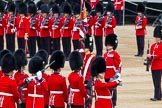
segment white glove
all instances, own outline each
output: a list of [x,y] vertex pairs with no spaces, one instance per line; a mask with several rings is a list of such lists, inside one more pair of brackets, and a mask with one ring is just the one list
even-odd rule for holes
[[42,72],[40,71],[39,70],[36,74],[36,75],[39,81],[40,80],[42,79]]
[[117,79],[121,77],[121,75],[118,71],[115,75],[115,79],[116,77]]

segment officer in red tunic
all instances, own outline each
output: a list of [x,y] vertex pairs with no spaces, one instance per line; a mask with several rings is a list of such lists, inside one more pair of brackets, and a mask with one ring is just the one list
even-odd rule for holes
[[113,17],[114,11],[114,5],[110,2],[109,2],[106,8],[106,12],[107,16],[104,17],[104,24],[105,22],[104,29],[104,33],[105,37],[109,35],[110,34],[114,34],[114,29],[116,26],[116,20],[114,16]]
[[120,78],[116,79],[111,82],[105,82],[104,79],[104,75],[106,71],[106,65],[105,61],[103,57],[98,57],[92,62],[91,69],[91,74],[94,78],[94,87],[96,98],[95,104],[95,108],[114,108],[112,102],[112,97],[110,92],[111,88],[116,87],[119,83],[121,80]]
[[96,6],[95,10],[96,12],[96,16],[94,18],[94,35],[95,39],[96,51],[96,55],[98,56],[102,56],[103,44],[103,32],[104,22],[102,14],[103,14],[103,5],[100,3],[99,2]]
[[[72,38],[73,46],[74,50],[81,49],[81,41],[83,40],[85,31],[84,30],[81,19],[79,18],[81,18],[80,13],[80,8],[77,8],[81,6],[79,4],[75,4],[74,9],[73,7],[74,19],[74,24],[72,32]],[[83,35],[81,33],[82,31]]]
[[[43,62],[43,67],[45,70],[45,68],[48,63],[48,52],[46,50],[42,49],[41,49],[34,55],[37,56],[38,56],[42,58]],[[47,91],[44,95],[44,104],[45,104],[44,108],[49,108],[49,92]],[[45,71],[41,71],[43,72],[42,75],[42,76],[46,81],[48,84],[49,75],[46,74]]]
[[36,41],[37,35],[38,23],[38,19],[36,17],[37,9],[35,3],[34,2],[28,5],[28,10],[29,16],[28,16],[30,23],[30,29],[28,35],[28,46],[30,57],[33,57],[35,55],[36,51]]
[[[111,82],[112,78],[115,78],[113,77],[117,74],[115,73],[120,73],[121,71],[121,62],[120,55],[115,51],[117,47],[118,43],[118,40],[116,35],[114,34],[110,34],[106,37],[105,42],[105,44],[107,52],[104,55],[104,56],[106,63],[106,70],[105,77],[104,77],[106,82]],[[113,95],[112,99],[113,103],[114,108],[116,106],[117,96],[117,88],[114,88],[111,92]]]
[[4,55],[8,53],[12,53],[8,50],[4,50],[0,51],[0,77],[4,75],[3,74],[1,67],[2,66],[1,61]]
[[48,53],[49,55],[50,53],[50,22],[49,24],[50,20],[50,19],[48,15],[49,11],[48,6],[46,4],[42,4],[41,7],[42,17],[40,19],[40,37],[41,49],[43,49],[47,51]]
[[161,83],[162,67],[162,28],[161,26],[157,26],[154,30],[155,43],[151,45],[150,52],[151,53],[146,56],[151,60],[151,66],[152,76],[154,87],[154,97],[149,99],[153,101],[161,100]]
[[86,34],[85,42],[85,46],[88,47],[90,43],[92,48],[91,49],[93,52],[93,44],[92,31],[92,27],[94,23],[93,20],[94,22],[92,15],[91,14],[91,10],[92,12],[90,4],[87,2],[85,3],[87,14],[87,20],[88,32]]
[[62,39],[63,51],[65,55],[67,62],[69,60],[69,56],[71,51],[71,36],[72,36],[71,32],[73,28],[73,23],[74,23],[73,19],[71,15],[72,14],[72,10],[70,4],[66,2],[65,3],[63,9],[64,18],[63,19],[64,24],[63,25],[61,30],[62,32]]
[[71,70],[73,71],[69,74],[68,79],[70,85],[70,89],[69,100],[68,99],[70,106],[71,104],[71,108],[84,108],[84,100],[87,99],[88,99],[88,95],[87,95],[83,80],[83,78],[80,72],[81,68],[83,65],[83,61],[81,56],[79,52],[77,51],[73,51],[70,56],[69,62]]
[[117,20],[117,25],[121,25],[122,13],[124,6],[124,0],[114,0],[115,12],[115,16]]
[[48,85],[49,91],[50,93],[49,104],[51,107],[52,108],[65,108],[65,104],[64,102],[68,103],[68,91],[66,83],[66,79],[65,77],[61,75],[61,70],[64,66],[65,62],[65,56],[62,51],[57,51],[53,52],[51,57],[50,60],[50,65],[54,60],[54,62],[50,67],[52,70],[53,71],[50,77],[49,76]]
[[[38,21],[38,23],[37,27],[40,27],[40,19],[42,15],[40,7],[43,3],[44,5],[44,2],[40,1],[38,1],[36,5],[37,5],[37,16],[36,17]],[[37,46],[39,51],[41,49],[40,40],[40,31],[39,30],[41,29],[37,28]]]
[[[82,59],[84,59],[84,63],[82,73],[84,81],[85,86],[87,91],[87,93],[89,96],[94,95],[92,93],[93,79],[90,72],[90,68],[92,63],[96,57],[92,54],[92,46],[90,45],[93,45],[89,43],[89,46],[85,46],[84,53],[85,53],[85,57]],[[90,99],[86,101],[85,104],[85,108],[91,108],[92,104],[92,99]]]
[[11,51],[12,52],[16,51],[15,50],[15,31],[16,33],[15,26],[15,5],[12,1],[8,6],[8,8],[6,16],[6,45],[7,49]]
[[147,19],[145,15],[144,14],[145,10],[145,6],[143,4],[139,4],[137,8],[137,13],[138,15],[136,17],[135,24],[136,34],[137,48],[138,50],[137,55],[134,56],[137,56],[142,57],[144,53],[144,42],[146,31]]
[[42,73],[43,72],[39,71],[43,69],[43,61],[40,57],[36,56],[34,56],[30,61],[28,66],[29,70],[29,73],[33,75],[32,76],[23,80],[19,83],[20,86],[24,85],[28,85],[27,86],[28,91],[27,92],[28,94],[26,102],[26,108],[44,108],[44,95],[48,90],[47,82],[46,82],[44,78],[42,78]]
[[57,50],[60,50],[60,45],[61,31],[60,30],[63,24],[63,21],[61,20],[62,18],[62,14],[60,14],[60,10],[57,4],[54,4],[52,8],[53,15],[53,19],[52,17],[50,24],[52,25],[50,25],[51,31],[51,41],[52,45],[51,46],[52,48],[51,53]]
[[16,60],[16,68],[17,72],[14,74],[14,78],[16,81],[18,89],[19,87],[20,100],[18,104],[17,105],[18,108],[25,108],[26,104],[27,93],[27,89],[25,86],[22,90],[18,85],[21,80],[23,80],[29,76],[24,72],[25,68],[25,67],[27,64],[27,60],[25,52],[23,49],[17,49],[19,50],[15,51],[14,56]]
[[27,53],[26,47],[27,49],[27,43],[26,42],[28,35],[30,27],[29,19],[26,17],[27,13],[27,8],[26,4],[22,3],[20,3],[18,8],[19,16],[15,18],[17,19],[15,21],[17,32],[17,36],[18,46],[19,50],[20,48],[25,50]]
[[19,98],[19,94],[16,82],[13,77],[14,72],[13,71],[15,70],[16,66],[16,62],[14,56],[12,54],[8,53],[9,54],[4,55],[2,59],[2,70],[4,74],[4,76],[0,77],[0,107],[3,108],[16,108],[15,103],[18,102]]
[[0,51],[4,49],[4,30],[6,23],[5,15],[4,14],[4,7],[2,3],[0,3]]

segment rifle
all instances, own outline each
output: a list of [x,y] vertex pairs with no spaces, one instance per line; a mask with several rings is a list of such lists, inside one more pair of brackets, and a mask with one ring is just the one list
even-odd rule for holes
[[105,10],[102,15],[98,17],[96,22],[98,23],[101,22],[104,17],[104,16],[106,12],[106,10]]
[[139,20],[137,22],[137,26],[143,25],[142,24],[143,20],[142,22],[143,16],[144,15],[140,16]]
[[48,14],[42,22],[42,26],[46,26],[48,23],[49,21],[48,16]]
[[60,16],[55,20],[53,24],[54,26],[59,24],[60,20],[60,19],[63,15],[64,14],[60,14]]
[[30,24],[30,29],[32,29],[33,25],[36,24],[36,19],[35,21],[36,16],[32,17]]
[[68,24],[70,19],[71,19],[72,15],[69,15],[64,23],[62,27],[64,27]]
[[[146,65],[146,71],[150,72],[149,71],[149,69],[151,62],[148,57],[145,59],[145,61],[144,65]],[[147,54],[151,53],[150,52],[150,44],[148,39],[148,43]]]
[[112,22],[113,13],[112,15],[111,13],[108,19],[107,18],[106,24],[110,24],[108,23]]

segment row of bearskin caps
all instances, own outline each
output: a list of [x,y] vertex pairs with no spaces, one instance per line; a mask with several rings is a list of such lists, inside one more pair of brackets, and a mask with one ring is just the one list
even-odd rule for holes
[[[34,74],[44,69],[48,63],[48,59],[49,57],[47,51],[46,51],[42,49],[37,52],[34,57],[33,56],[29,62],[29,65],[26,56],[26,55],[23,49],[19,49],[13,54],[8,50],[2,50],[0,53],[0,65],[2,69],[3,72],[7,74],[8,73],[14,70],[17,70],[21,72],[22,68],[23,67],[27,65],[28,64],[28,68],[29,73]],[[50,67],[52,70],[56,71],[60,68],[63,68],[65,63],[65,56],[63,52],[61,51],[56,51],[52,53],[52,54],[49,61]],[[70,67],[72,71],[80,71],[83,66],[83,59],[81,55],[78,51],[74,51],[70,54],[69,63]],[[106,68],[106,66],[104,58],[100,57],[96,57],[98,58],[92,63],[91,70],[91,75],[95,77],[96,76],[100,73],[103,72],[105,72]],[[110,34],[110,35],[106,37],[105,44],[106,45],[110,45],[114,46],[114,50],[117,48],[118,42],[117,36],[114,34]]]
[[[47,13],[48,15],[51,10],[54,13],[59,13],[61,12],[71,14],[80,14],[80,4],[78,3],[72,3],[71,6],[68,2],[64,2],[60,7],[54,2],[50,2],[49,4],[45,4],[45,3],[41,1],[37,2],[37,4],[36,4],[32,1],[31,1],[26,4],[20,1],[18,2],[16,2],[16,4],[13,2],[9,2],[7,5],[7,9],[5,10],[15,13],[23,14],[27,15],[27,13],[31,13],[30,14],[36,15],[38,10],[41,10],[42,13]],[[104,8],[102,3],[99,2],[96,6],[95,11],[97,12],[101,12],[101,14],[104,12]],[[113,3],[110,2],[106,7],[106,11],[109,11],[113,13],[114,11],[114,7]],[[145,6],[143,4],[139,4],[137,7],[137,12],[141,12],[144,13],[145,11]],[[85,5],[88,12],[91,12],[91,7],[89,3],[87,2],[86,1]],[[4,4],[3,6],[1,2],[0,3],[0,12],[3,13],[4,13]]]

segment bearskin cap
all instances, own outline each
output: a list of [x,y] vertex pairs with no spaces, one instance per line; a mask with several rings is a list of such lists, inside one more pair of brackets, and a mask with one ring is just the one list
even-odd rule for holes
[[25,52],[23,49],[19,49],[15,51],[14,56],[16,60],[16,68],[17,70],[21,70],[21,66],[22,67],[26,66],[28,61],[27,60]]
[[77,4],[73,7],[73,11],[74,15],[80,14],[80,6],[81,5]]
[[42,1],[38,1],[36,5],[37,6],[37,10],[41,10],[41,8],[40,8],[43,3],[44,5],[44,2]]
[[85,2],[85,5],[88,12],[91,12],[91,5],[87,2]]
[[[56,69],[63,68],[64,67],[65,61],[65,56],[63,52],[58,50],[56,51],[54,51],[51,56],[50,61],[51,66],[49,67],[52,69],[56,71],[58,70]],[[51,63],[52,63],[53,64],[51,64]]]
[[41,9],[41,13],[47,13],[48,15],[49,11],[49,7],[45,4],[42,4],[40,8]]
[[114,6],[112,2],[109,2],[106,7],[106,11],[112,12],[113,14],[114,10]]
[[4,49],[6,50],[1,50],[0,53],[0,67],[1,65],[2,58],[5,54],[9,53],[12,54],[10,50]]
[[10,2],[8,6],[8,11],[11,12],[15,13],[16,4],[15,6],[14,2]]
[[65,2],[63,8],[63,13],[71,14],[72,12],[72,11],[71,7],[69,3]]
[[138,4],[137,8],[137,12],[139,12],[144,13],[145,11],[145,6],[141,3],[139,4]]
[[91,75],[94,77],[98,75],[100,73],[102,73],[106,71],[106,63],[104,58],[102,57],[98,57],[92,62],[90,72],[91,70]]
[[52,12],[55,13],[60,13],[60,11],[59,6],[55,3],[52,7]]
[[154,30],[154,37],[157,37],[162,39],[162,26],[156,26]]
[[42,49],[41,49],[34,55],[37,56],[38,56],[42,58],[44,66],[48,64],[48,52],[46,50]]
[[96,4],[95,10],[96,12],[100,12],[103,13],[103,6],[100,2]]
[[37,8],[35,4],[29,4],[28,7],[28,13],[35,15],[36,15],[37,11]]
[[83,60],[81,54],[77,51],[73,51],[70,55],[69,62],[71,70],[76,71],[80,70],[83,65]]
[[27,15],[28,10],[27,9],[27,5],[24,3],[20,3],[18,7],[18,11],[20,15],[21,14]]
[[5,54],[2,58],[1,65],[2,63],[2,70],[4,73],[8,73],[16,69],[16,62],[15,57],[10,53]]
[[110,35],[106,36],[105,42],[105,46],[109,45],[113,46],[114,51],[116,49],[118,45],[118,41],[117,36],[116,34],[108,34]]
[[37,73],[37,72],[42,70],[43,68],[43,61],[41,57],[35,56],[34,57],[33,56],[29,62],[28,69],[29,69],[29,73],[33,74]]

